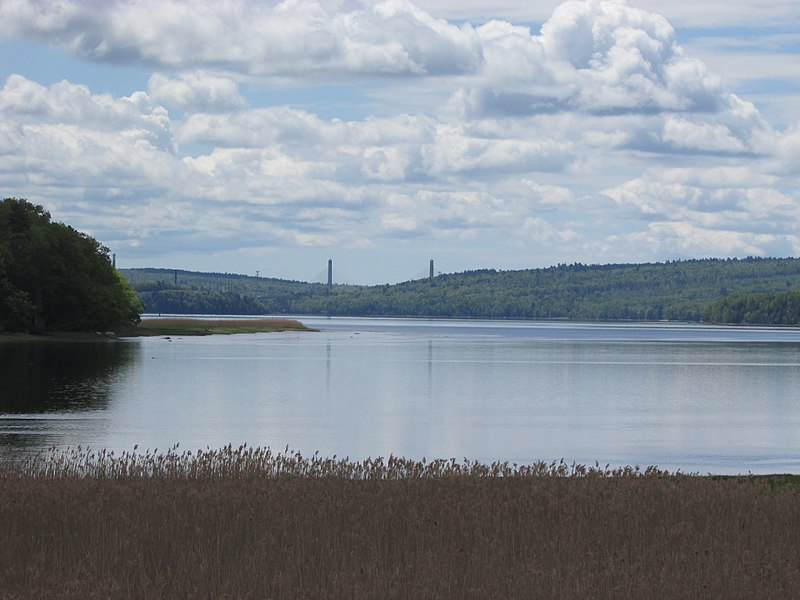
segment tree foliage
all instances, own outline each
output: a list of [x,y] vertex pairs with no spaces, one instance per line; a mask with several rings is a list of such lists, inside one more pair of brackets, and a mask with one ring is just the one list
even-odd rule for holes
[[153,307],[152,312],[163,314],[207,314],[230,315],[264,314],[266,307],[255,299],[235,292],[221,291],[181,290],[158,290],[142,293],[147,299],[147,305]]
[[137,320],[143,306],[136,293],[111,264],[108,250],[93,238],[64,224],[51,222],[50,214],[41,207],[22,199],[8,198],[0,202],[0,331],[86,331],[105,330]]
[[800,325],[800,291],[786,291],[779,292],[756,294],[746,294],[723,298],[712,304],[705,314],[705,320],[717,323],[734,324],[794,325]]

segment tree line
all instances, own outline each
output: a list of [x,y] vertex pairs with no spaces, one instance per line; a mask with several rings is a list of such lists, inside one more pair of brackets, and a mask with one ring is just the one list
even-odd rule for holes
[[735,324],[792,325],[800,325],[800,291],[794,290],[790,291],[755,294],[747,294],[730,297],[722,298],[712,304],[705,313],[704,319],[710,322]]
[[[384,316],[473,318],[604,320],[676,320],[683,321],[746,322],[756,314],[752,308],[738,321],[730,308],[725,312],[714,307],[722,300],[757,294],[757,302],[767,302],[771,294],[781,294],[800,288],[800,259],[747,258],[743,259],[710,259],[639,264],[597,265],[575,264],[516,271],[475,270],[389,285],[364,286],[336,285],[329,293],[325,285],[236,275],[150,269],[135,269],[122,271],[140,293],[148,312],[182,312],[204,314],[232,312],[243,314],[325,314],[339,316]],[[791,323],[789,311],[768,310],[775,323]]]
[[400,283],[370,286],[336,285],[330,290],[323,284],[221,273],[207,273],[162,269],[113,269],[107,248],[93,238],[62,223],[53,222],[44,208],[21,199],[7,198],[0,202],[0,331],[91,331],[111,329],[137,321],[141,312],[205,314],[306,314],[348,316],[602,320],[667,320],[765,324],[800,324],[800,258],[707,259],[658,263],[605,265],[565,264],[547,268],[509,271],[475,270]]

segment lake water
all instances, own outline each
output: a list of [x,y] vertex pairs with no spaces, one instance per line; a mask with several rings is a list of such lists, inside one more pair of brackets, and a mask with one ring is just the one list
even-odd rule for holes
[[394,455],[527,463],[538,460],[650,466],[694,472],[733,473],[800,472],[800,329],[738,328],[666,324],[610,324],[326,318],[300,318],[320,332],[133,339],[114,342],[0,343],[0,458],[14,458],[52,446],[118,450],[167,449],[178,442],[183,450],[244,444],[358,458]]

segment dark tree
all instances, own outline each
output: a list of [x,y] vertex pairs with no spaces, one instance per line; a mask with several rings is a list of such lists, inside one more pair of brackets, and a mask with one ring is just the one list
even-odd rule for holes
[[91,237],[61,223],[53,223],[47,211],[22,199],[8,198],[0,202],[0,331],[88,331],[105,330],[137,321],[143,306],[135,292],[114,268],[109,257],[109,250]]

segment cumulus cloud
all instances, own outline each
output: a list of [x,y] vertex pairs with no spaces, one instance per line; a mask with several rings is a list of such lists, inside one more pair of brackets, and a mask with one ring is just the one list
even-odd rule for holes
[[614,199],[623,210],[642,216],[645,226],[637,231],[617,237],[613,241],[629,244],[636,249],[647,247],[658,254],[677,257],[734,256],[764,255],[781,256],[796,254],[800,246],[795,224],[800,216],[798,198],[775,189],[775,178],[742,168],[726,168],[706,170],[693,168],[655,170],[604,193]]
[[[63,81],[47,87],[15,75],[8,78],[0,92],[0,115],[7,125],[4,143],[8,150],[0,156],[0,172],[13,181],[28,177],[57,186],[59,182],[107,187],[126,185],[133,181],[138,185],[164,185],[165,159],[169,161],[174,149],[167,112],[141,92],[125,98],[114,98],[109,95],[93,95],[87,87]],[[18,169],[20,159],[25,169]]]
[[245,102],[243,97],[239,94],[237,83],[230,79],[213,75],[200,71],[180,74],[177,78],[171,78],[159,73],[153,74],[150,78],[148,84],[149,94],[155,101],[175,107],[180,110],[186,112],[216,113],[235,110],[244,106]]
[[429,74],[461,73],[473,70],[480,59],[480,46],[470,25],[457,26],[431,16],[405,0],[386,0],[372,4],[358,4],[351,10],[329,13],[320,2],[313,0],[285,0],[272,6],[243,0],[186,2],[179,0],[128,2],[121,0],[93,3],[76,0],[63,0],[57,3],[43,3],[32,0],[6,0],[0,6],[0,21],[6,38],[36,39],[54,44],[83,58],[114,63],[140,62],[160,69],[194,69],[202,66],[222,68],[248,74],[298,76],[324,70],[348,73]]
[[[132,228],[141,233],[139,226],[140,209],[129,204],[145,197],[166,197],[183,179],[170,134],[170,124],[166,111],[140,92],[125,98],[91,94],[88,88],[64,81],[45,87],[18,76],[11,76],[0,91],[0,120],[6,124],[0,128],[0,177],[6,194],[37,199],[75,224],[105,240],[118,239]],[[168,222],[163,219],[159,222],[163,227]]]
[[206,144],[211,146],[260,148],[278,143],[295,143],[299,145],[308,146],[319,141],[323,121],[313,113],[283,106],[249,110],[219,115],[201,114],[191,115],[180,130],[179,139],[184,143]]
[[[285,0],[272,6],[236,0],[224,3],[188,3],[171,0],[158,4],[158,19],[153,19],[154,8],[147,2],[107,2],[97,6],[70,0],[52,6],[26,0],[8,0],[0,9],[7,36],[48,40],[84,58],[112,62],[127,61],[186,71],[173,78],[156,72],[149,81],[152,98],[183,111],[220,112],[240,108],[244,102],[233,79],[213,74],[220,71],[244,76],[277,77],[293,79],[409,75],[417,77],[464,76],[469,82],[453,92],[448,108],[462,118],[475,119],[575,112],[596,115],[679,113],[702,114],[736,113],[738,100],[724,89],[720,80],[699,61],[685,55],[669,22],[662,16],[629,6],[624,0],[569,0],[558,6],[536,36],[529,28],[495,20],[479,26],[457,26],[432,16],[406,0],[385,0],[368,4],[325,5],[315,0]],[[710,132],[716,141],[698,151],[746,151],[736,132],[712,131],[704,125],[696,138]],[[678,149],[671,136],[682,122],[673,120],[662,141],[646,135],[640,139]]]
[[558,7],[536,37],[525,28],[499,22],[491,22],[476,29],[484,50],[485,61],[481,78],[465,96],[465,109],[472,113],[521,115],[561,111],[579,111],[596,114],[641,113],[660,111],[681,111],[704,112],[716,111],[724,97],[719,79],[711,74],[701,63],[685,56],[677,42],[674,29],[662,16],[634,8],[618,0],[569,0]]
[[629,235],[617,241],[625,241],[633,252],[656,251],[658,255],[682,258],[707,257],[786,256],[796,255],[800,249],[800,240],[795,236],[779,236],[768,234],[706,228],[683,222],[655,222],[648,225],[646,230]]
[[96,95],[86,86],[64,81],[46,87],[19,75],[11,75],[6,81],[0,93],[0,112],[20,124],[50,124],[71,125],[107,131],[127,131],[138,132],[152,143],[161,147],[168,147],[170,143],[170,121],[167,111],[148,97],[146,93],[138,92],[124,98],[115,98],[108,94]]
[[[411,239],[483,258],[493,252],[495,266],[530,266],[534,262],[629,260],[794,252],[800,245],[792,225],[799,217],[800,126],[774,131],[753,104],[728,91],[721,79],[680,47],[675,30],[665,18],[616,0],[570,0],[558,6],[539,32],[498,19],[474,26],[449,23],[404,0],[357,2],[290,0],[265,4],[234,0],[224,3],[159,2],[157,20],[151,3],[6,0],[0,4],[3,36],[50,42],[93,61],[134,63],[152,69],[146,89],[122,97],[93,92],[89,85],[66,80],[45,86],[24,75],[10,75],[0,90],[0,176],[9,194],[28,197],[58,209],[55,214],[147,256],[170,249],[256,252],[265,246],[374,248]],[[386,100],[381,116],[323,117],[308,105],[260,104],[245,89],[271,90],[288,82],[302,92],[311,81],[323,97],[328,83],[371,82]],[[406,110],[409,80],[427,85],[415,90],[415,111]]]
[[571,160],[570,143],[539,135],[502,138],[487,138],[477,134],[471,128],[460,126],[448,125],[439,127],[437,135],[437,143],[423,150],[428,163],[427,167],[432,175],[439,176],[461,173],[481,175],[515,172],[559,171]]

